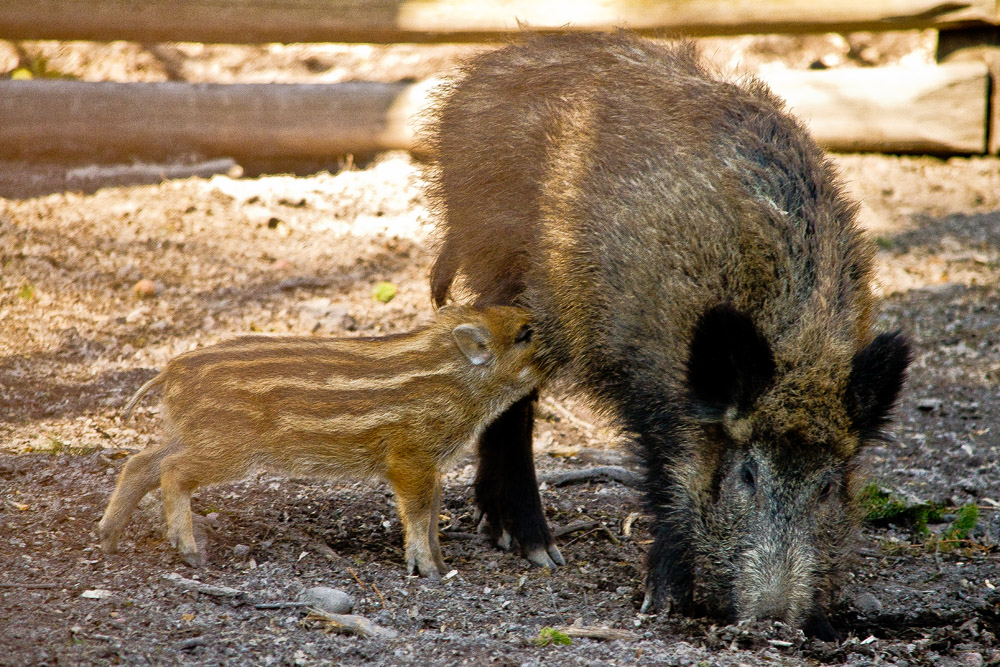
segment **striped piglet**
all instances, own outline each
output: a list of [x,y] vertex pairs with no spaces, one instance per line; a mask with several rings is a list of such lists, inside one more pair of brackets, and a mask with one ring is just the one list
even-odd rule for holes
[[485,427],[518,400],[530,393],[542,379],[528,311],[519,308],[450,306],[440,309],[433,324],[413,332],[379,338],[342,338],[246,336],[174,357],[165,370],[142,386],[125,407],[125,417],[148,390],[161,385],[165,436],[162,444],[132,456],[125,465],[99,526],[102,549],[114,554],[123,529],[141,498],[160,485],[169,540],[189,565],[197,567],[206,561],[194,538],[189,496],[198,486],[239,480],[260,469],[304,478],[385,478],[394,489],[404,530],[407,570],[435,580],[444,566],[437,535],[441,469],[467,443],[476,440]]

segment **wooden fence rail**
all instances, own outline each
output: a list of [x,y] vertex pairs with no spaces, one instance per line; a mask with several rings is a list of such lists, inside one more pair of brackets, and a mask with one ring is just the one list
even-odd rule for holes
[[0,152],[16,157],[86,155],[97,158],[134,155],[164,155],[194,153],[209,156],[328,158],[336,155],[366,153],[413,146],[411,116],[422,105],[423,87],[417,84],[364,82],[332,84],[227,84],[82,82],[59,80],[0,81]]
[[742,0],[520,0],[484,2],[476,0],[210,0],[3,0],[0,4],[0,39],[125,40],[142,42],[177,41],[236,43],[290,42],[402,42],[485,41],[501,39],[519,30],[519,21],[534,30],[587,30],[626,27],[641,32],[699,36],[767,32],[784,33],[962,27],[1000,24],[1000,9],[996,0],[838,0],[831,2],[792,0],[749,2]]
[[[0,152],[15,156],[79,154],[98,157],[196,152],[203,155],[261,158],[295,157],[318,158],[414,147],[414,119],[426,105],[429,82],[422,84],[343,83],[339,84],[240,84],[120,83],[38,80],[0,82]],[[986,111],[987,68],[979,62],[930,67],[783,72],[765,77],[776,93],[788,100],[793,111],[806,121],[817,140],[826,147],[839,150],[902,151],[942,153],[983,153],[986,143]]]

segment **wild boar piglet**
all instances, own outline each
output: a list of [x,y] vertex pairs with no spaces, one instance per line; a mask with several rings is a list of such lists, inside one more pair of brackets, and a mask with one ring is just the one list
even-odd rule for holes
[[344,338],[245,336],[174,357],[161,373],[142,386],[124,408],[126,416],[148,389],[162,387],[163,443],[132,456],[124,467],[98,529],[104,552],[115,553],[124,526],[141,498],[159,485],[161,489],[168,539],[190,566],[204,565],[205,556],[195,543],[189,497],[197,487],[242,479],[260,469],[292,476],[331,479],[381,478],[391,483],[404,529],[407,570],[435,580],[444,566],[437,535],[441,469],[494,418],[534,389],[542,378],[529,313],[522,308],[449,306],[440,309],[433,324],[413,332],[377,338]]

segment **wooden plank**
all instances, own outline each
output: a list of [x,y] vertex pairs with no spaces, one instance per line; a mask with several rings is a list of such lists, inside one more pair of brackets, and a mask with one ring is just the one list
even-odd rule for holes
[[487,2],[470,0],[4,0],[0,5],[0,38],[21,39],[180,41],[235,43],[292,42],[382,42],[479,41],[505,38],[524,24],[535,30],[606,30],[624,26],[641,32],[698,35],[740,34],[758,32],[809,32],[877,30],[1000,24],[997,0],[840,0],[833,2],[794,0],[751,2],[744,0],[674,0],[666,3],[643,0],[510,0]]
[[815,139],[826,148],[837,151],[907,152],[942,154],[983,154],[987,147],[987,121],[988,69],[983,63],[959,63],[928,67],[896,67],[772,72],[760,76],[775,92],[787,101],[792,112],[805,121]]
[[425,84],[342,83],[338,84],[248,84],[122,83],[43,80],[21,81],[0,81],[0,152],[9,156],[48,155],[91,155],[97,157],[131,155],[156,156],[195,153],[207,156],[245,156],[254,158],[297,157],[323,157],[410,148],[414,142],[410,119],[423,101]]

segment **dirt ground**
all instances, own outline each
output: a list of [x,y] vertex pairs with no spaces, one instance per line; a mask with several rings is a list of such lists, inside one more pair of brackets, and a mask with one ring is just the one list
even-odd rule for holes
[[[373,484],[333,484],[268,476],[199,491],[193,504],[208,543],[209,564],[196,572],[183,564],[163,539],[158,493],[146,498],[126,531],[118,556],[102,555],[94,531],[126,455],[158,439],[156,401],[145,400],[127,423],[118,417],[122,404],[173,355],[248,331],[355,336],[405,331],[429,317],[430,216],[424,204],[421,167],[404,153],[388,153],[360,165],[344,159],[295,175],[214,176],[123,186],[113,180],[73,181],[85,164],[0,163],[0,664],[253,664],[756,665],[873,664],[978,666],[1000,664],[1000,429],[1000,163],[997,159],[835,155],[876,242],[884,328],[902,328],[914,341],[916,354],[891,442],[870,446],[863,458],[874,481],[912,503],[937,502],[950,508],[931,531],[940,533],[960,505],[977,505],[979,525],[955,550],[933,550],[905,525],[865,525],[842,599],[831,618],[849,639],[839,645],[807,640],[797,631],[771,623],[728,626],[706,619],[638,614],[648,529],[636,492],[620,483],[543,484],[543,503],[568,564],[550,573],[493,547],[475,534],[471,485],[475,461],[469,455],[446,475],[442,525],[445,557],[456,572],[437,585],[404,575],[401,528],[386,488]],[[430,75],[480,47],[240,46],[46,44],[0,44],[0,73],[26,66],[94,80],[389,80]],[[929,59],[934,45],[925,32],[886,36],[706,40],[706,51],[727,67],[858,66]],[[631,467],[618,437],[573,396],[545,395],[536,431],[536,460],[541,475],[611,464]],[[392,640],[334,634],[295,603],[312,586],[331,586],[352,595],[355,613],[399,634]],[[574,639],[572,645],[535,645],[542,628],[575,624],[624,630],[623,640]],[[382,304],[371,292],[381,280],[397,286],[396,298]],[[156,294],[143,297],[132,288],[142,279],[152,280]],[[187,579],[230,589],[196,593]]]

